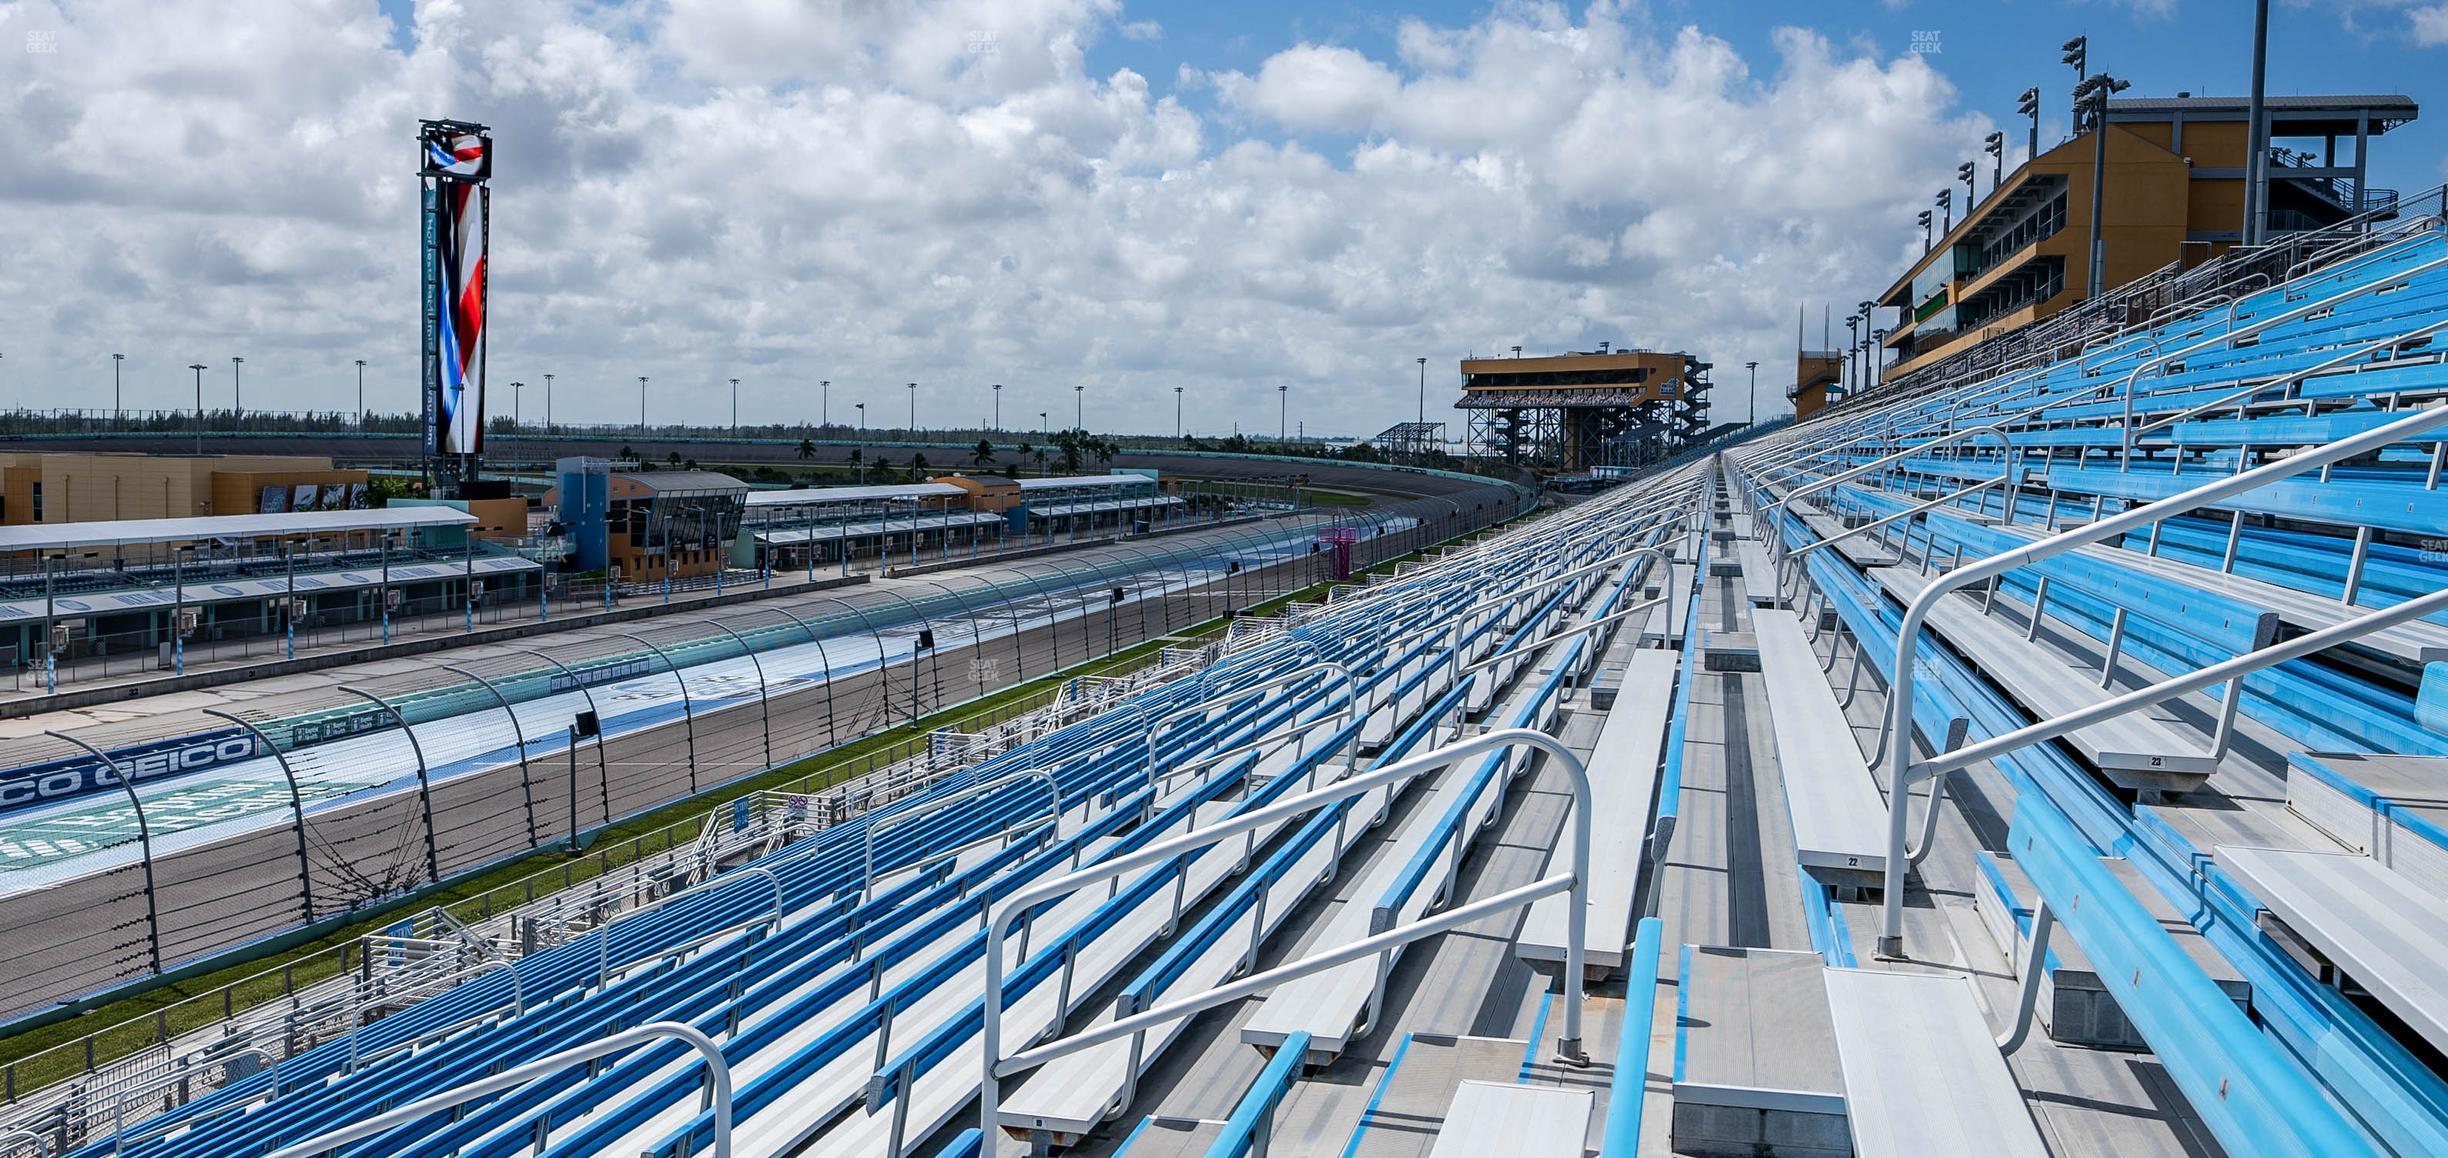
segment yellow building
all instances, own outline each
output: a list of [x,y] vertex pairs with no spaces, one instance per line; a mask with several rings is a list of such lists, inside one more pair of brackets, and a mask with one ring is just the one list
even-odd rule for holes
[[[2091,296],[2089,259],[2095,138],[2086,130],[2007,174],[1877,298],[1876,306],[1900,311],[1882,340],[1883,378],[1905,375],[1995,337],[2055,314]],[[2244,97],[2177,97],[2113,99],[2107,105],[2101,227],[2103,293],[2168,267],[2191,268],[2239,242],[2243,226],[2249,135]],[[2334,224],[2369,210],[2389,211],[2397,194],[2366,186],[2369,139],[2415,119],[2419,107],[2405,96],[2270,97],[2266,103],[2273,145],[2267,221],[2272,238]]]
[[1787,392],[1793,404],[1797,421],[1810,418],[1840,396],[1841,370],[1845,360],[1841,351],[1804,349],[1797,352],[1796,384]]
[[0,525],[17,525],[347,509],[365,505],[367,474],[362,470],[335,468],[329,458],[316,456],[13,452],[0,454]]

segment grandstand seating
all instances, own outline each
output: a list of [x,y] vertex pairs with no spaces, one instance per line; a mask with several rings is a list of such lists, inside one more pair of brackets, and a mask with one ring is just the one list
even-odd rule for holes
[[[1107,1139],[1126,1155],[1387,1152],[1568,1154],[1779,1145],[1870,1154],[2198,1148],[2203,1136],[2230,1152],[2448,1154],[2448,734],[2448,617],[2434,536],[2448,536],[2447,423],[2448,231],[2422,218],[2390,242],[2019,370],[1854,400],[1828,417],[1662,466],[1622,487],[1247,629],[1211,663],[759,855],[660,904],[520,957],[157,1115],[126,1138],[62,1138],[76,1154],[254,1156],[622,1028],[673,1020],[713,1035],[730,1069],[739,1154],[1003,1153]],[[1478,755],[1291,816],[1266,809],[1493,728],[1538,729],[1588,758],[1597,840],[1586,886],[1587,974],[1620,973],[1624,1000],[1591,1022],[1613,1070],[1579,1071],[1548,992],[1458,991],[1435,942],[1413,941],[1289,979],[1226,1014],[1122,1025],[1260,971],[1409,927],[1563,865],[1552,757]],[[352,1146],[366,1154],[700,1154],[717,1142],[703,1065],[676,1043],[548,1077]],[[1471,929],[1518,978],[1562,963],[1571,900],[1552,894]],[[981,1073],[1018,1049],[1110,1028],[1113,1034],[1015,1075],[980,1122]],[[1156,864],[1014,911],[1015,894],[1149,848]],[[983,1045],[988,923],[1014,921],[1001,953],[1001,1053]],[[2395,608],[2413,617],[2305,655],[2285,648]],[[1704,669],[1703,636],[1755,648],[1758,672]],[[1188,853],[1156,845],[1241,817],[1259,828]],[[1441,1029],[1408,1015],[1421,1006],[1477,1011]],[[2095,1101],[2046,1084],[2072,1073],[2107,1090]],[[1212,1113],[1160,1112],[1188,1084]]]

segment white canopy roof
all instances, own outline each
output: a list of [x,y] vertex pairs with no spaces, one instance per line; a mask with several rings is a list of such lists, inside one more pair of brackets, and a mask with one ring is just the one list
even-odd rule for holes
[[72,550],[122,545],[329,535],[350,532],[464,526],[477,522],[470,514],[450,507],[419,506],[384,509],[300,512],[0,526],[0,552]]
[[753,491],[747,495],[746,504],[751,507],[819,505],[838,502],[931,499],[966,494],[962,488],[949,484],[928,482],[915,484],[852,486]]
[[1156,479],[1140,474],[1126,473],[1124,474],[1023,478],[1016,480],[1023,491],[1083,489],[1140,485],[1151,486],[1157,483]]

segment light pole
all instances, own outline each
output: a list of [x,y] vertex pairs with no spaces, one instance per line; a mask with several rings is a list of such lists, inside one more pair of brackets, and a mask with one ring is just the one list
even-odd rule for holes
[[113,353],[112,357],[114,365],[114,427],[118,426],[123,418],[121,387],[121,370],[125,355],[121,353]]
[[740,431],[738,415],[738,388],[741,380],[735,377],[729,379],[732,393],[732,434],[736,441],[740,436]]
[[2027,164],[2038,156],[2038,146],[2040,111],[2040,89],[2036,86],[2025,89],[2018,99],[2018,113],[2029,118],[2027,150]]
[[1966,186],[1965,204],[1968,222],[1977,203],[1977,165],[1973,162],[1967,161],[1959,164],[1957,176]]
[[1176,394],[1176,441],[1180,442],[1182,438],[1183,427],[1182,416],[1182,399],[1185,387],[1175,386],[1172,391]]
[[1000,433],[1000,399],[1001,393],[1004,388],[1003,384],[994,384],[992,388],[993,392],[993,431]]
[[1045,439],[1049,433],[1050,427],[1049,412],[1045,411],[1040,411],[1041,425],[1041,440]]
[[2242,245],[2260,245],[2266,241],[2267,221],[2269,142],[2269,120],[2266,106],[2265,89],[2269,6],[2267,0],[2257,0],[2248,103],[2248,152],[2245,176],[2245,218],[2242,228]]
[[234,355],[231,359],[233,367],[233,434],[243,429],[243,411],[241,377],[240,369],[244,358]]
[[1923,227],[1925,236],[1924,253],[1928,253],[1933,247],[1933,236],[1932,232],[1933,214],[1927,210],[1918,212],[1917,223]]
[[547,434],[551,433],[554,424],[553,417],[553,387],[556,374],[548,373],[544,375],[546,390],[546,412],[545,427]]
[[1984,150],[1993,158],[1993,195],[2002,185],[2003,162],[2002,164],[2004,137],[2002,131],[1991,131],[1984,139]]
[[2094,137],[2089,232],[2089,270],[2085,293],[2085,301],[2096,299],[2104,292],[2104,251],[2102,238],[2108,99],[2115,93],[2129,87],[2128,83],[2102,73],[2089,76],[2078,85],[2074,94],[2078,109],[2088,106],[2088,127]]
[[829,380],[821,380],[820,385],[820,428],[829,426]]
[[915,405],[916,393],[918,384],[914,382],[907,383],[909,406],[909,421],[908,428],[911,439],[916,440],[917,428],[915,420]]
[[1424,407],[1425,385],[1424,381],[1426,357],[1420,356],[1415,359],[1418,365],[1419,382],[1418,409],[1417,421],[1424,424]]
[[1075,429],[1085,432],[1084,419],[1084,384],[1075,385]]
[[1951,232],[1952,222],[1951,210],[1952,204],[1951,189],[1941,189],[1934,199],[1934,203],[1943,213],[1943,219],[1938,232]]
[[1862,320],[1859,314],[1849,315],[1846,321],[1848,328],[1848,345],[1845,352],[1845,368],[1850,378],[1854,390],[1858,392],[1860,385],[1859,375],[1854,365],[1858,346],[1858,331]]
[[645,376],[638,376],[637,380],[640,388],[640,415],[638,428],[642,436],[646,428],[646,395],[649,378]]
[[523,397],[523,381],[513,381],[511,385],[514,392],[514,410],[512,430],[515,434],[520,422],[521,410],[521,401]]
[[1759,363],[1755,361],[1749,361],[1744,364],[1749,372],[1749,392],[1748,415],[1750,424],[1756,425],[1758,420],[1756,408],[1756,370]]
[[1288,384],[1279,384],[1279,443],[1285,442],[1288,431]]
[[364,373],[367,362],[363,359],[355,359],[354,363],[357,370],[357,399],[359,403],[359,429],[362,434],[366,425],[366,409],[364,399]]
[[1870,352],[1870,335],[1875,323],[1875,303],[1867,299],[1858,303],[1859,313],[1863,320],[1863,365],[1857,376],[1857,381],[1866,388],[1869,382]]
[[207,367],[200,362],[189,367],[195,374],[195,453],[200,456],[202,452],[202,441],[204,421],[201,397],[201,374]]
[[[2065,41],[2061,46],[2061,62],[2071,67],[2076,73],[2076,86],[2078,90],[2087,79],[2087,36],[2078,36]],[[2081,123],[2082,102],[2078,95],[2072,106],[2078,129]]]

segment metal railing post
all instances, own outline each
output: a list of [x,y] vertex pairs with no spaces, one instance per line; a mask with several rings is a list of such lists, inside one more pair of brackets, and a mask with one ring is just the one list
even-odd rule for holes
[[[1014,892],[993,908],[986,923],[981,1083],[979,1099],[981,1132],[991,1139],[999,1130],[999,1082],[1002,1076],[1308,975],[1517,908],[1557,892],[1569,893],[1564,1023],[1557,1050],[1569,1062],[1582,1065],[1581,1041],[1592,791],[1587,769],[1570,747],[1554,737],[1525,727],[1488,732],[1292,797],[1265,807]],[[1013,922],[1039,904],[1216,843],[1413,776],[1484,754],[1528,746],[1546,752],[1566,772],[1572,786],[1572,869],[1406,927],[1395,929],[1184,999],[1160,1005],[1005,1059],[1001,1051],[1005,935]]]
[[[2273,482],[2370,452],[2448,424],[2448,404],[2435,404],[2387,425],[2239,474],[2222,477],[2199,487],[1980,560],[1938,576],[1907,607],[1899,626],[1886,715],[1880,742],[1886,757],[1889,804],[1888,843],[1878,953],[1899,958],[1903,951],[1902,923],[1907,851],[1909,788],[1914,778],[1908,755],[1919,637],[1932,607],[1952,592],[2088,544],[2122,536],[2132,530],[2245,493]],[[2276,649],[2250,653],[2247,657],[2273,654],[2331,634],[2317,631]],[[1956,753],[1950,760],[1990,747],[1983,743]],[[2063,718],[2090,722],[2087,710]],[[2203,670],[2217,672],[2238,660]],[[2382,615],[2398,612],[2410,604],[2400,604]],[[2381,618],[2374,616],[2350,622],[2360,623]]]
[[312,1158],[348,1143],[366,1139],[490,1094],[510,1089],[577,1064],[608,1056],[657,1039],[677,1040],[697,1052],[707,1065],[712,1083],[713,1152],[716,1158],[731,1158],[733,1113],[730,1067],[719,1046],[708,1036],[690,1025],[661,1021],[648,1023],[437,1094],[344,1127],[331,1130],[280,1148],[266,1158]]

